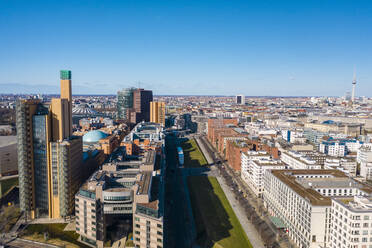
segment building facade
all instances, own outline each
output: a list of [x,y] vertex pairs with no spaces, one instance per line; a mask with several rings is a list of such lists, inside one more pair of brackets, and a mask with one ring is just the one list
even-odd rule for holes
[[45,217],[54,218],[64,218],[70,216],[73,210],[74,195],[82,180],[80,175],[82,171],[81,163],[83,158],[82,153],[82,144],[81,137],[72,136],[72,115],[71,72],[64,70],[60,73],[61,83],[61,98],[53,98],[49,104],[38,99],[22,99],[18,100],[16,109],[17,123],[17,145],[19,172],[20,204],[21,210],[25,212],[28,217],[33,218]]
[[332,248],[348,248],[365,247],[367,248],[372,247],[372,199],[367,197],[357,196],[352,197],[336,198],[332,199],[331,214],[331,227],[329,247]]
[[352,179],[339,170],[275,170],[271,171],[266,171],[263,196],[264,203],[271,216],[278,218],[283,222],[290,239],[300,248],[310,248],[329,247],[332,223],[331,218],[331,199],[337,197],[344,197],[363,196],[370,197],[372,192],[371,188]]
[[158,123],[163,125],[164,127],[165,123],[165,102],[153,102],[153,100],[150,104],[150,122]]

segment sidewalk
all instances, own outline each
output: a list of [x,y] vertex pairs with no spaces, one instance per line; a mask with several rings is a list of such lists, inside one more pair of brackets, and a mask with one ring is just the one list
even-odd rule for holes
[[[247,235],[247,236],[251,243],[254,248],[264,248],[264,244],[259,234],[254,226],[249,220],[246,216],[243,209],[235,198],[234,194],[233,193],[226,184],[224,179],[222,177],[218,176],[216,177],[224,192],[239,221]],[[216,171],[216,168],[211,169]],[[217,173],[214,174],[218,174],[218,171]]]

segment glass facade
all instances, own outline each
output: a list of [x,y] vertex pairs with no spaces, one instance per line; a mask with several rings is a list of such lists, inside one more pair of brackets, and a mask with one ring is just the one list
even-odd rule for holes
[[39,214],[43,214],[48,213],[48,178],[47,173],[48,169],[47,152],[48,152],[47,147],[48,142],[47,139],[47,116],[40,113],[33,116],[33,142],[34,164],[34,169],[35,191],[35,205],[39,212]]
[[132,108],[133,108],[133,93],[135,89],[133,88],[128,88],[121,91],[118,91],[117,98],[117,109],[118,119],[127,120],[129,120],[130,116],[129,115],[129,109]]
[[65,80],[71,80],[71,71],[69,70],[61,70],[60,73],[60,79]]

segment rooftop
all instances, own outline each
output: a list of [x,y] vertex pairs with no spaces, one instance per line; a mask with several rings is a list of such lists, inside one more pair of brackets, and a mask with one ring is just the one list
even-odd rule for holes
[[[322,195],[314,189],[309,187],[305,187],[298,181],[296,176],[303,175],[326,175],[330,176],[334,178],[336,177],[341,178],[347,178],[347,176],[342,172],[338,170],[275,170],[270,172],[281,181],[302,197],[310,201],[311,205],[322,206],[327,206],[331,205],[331,199]],[[324,180],[328,180],[328,178],[321,178]]]

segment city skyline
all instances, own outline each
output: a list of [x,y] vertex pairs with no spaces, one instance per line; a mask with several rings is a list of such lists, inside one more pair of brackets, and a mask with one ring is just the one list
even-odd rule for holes
[[57,82],[54,75],[61,67],[74,71],[75,84],[73,89],[76,94],[115,94],[120,89],[133,86],[153,89],[155,95],[235,95],[239,93],[246,95],[261,96],[342,96],[351,91],[354,66],[357,72],[356,96],[370,96],[372,77],[369,73],[372,51],[369,45],[372,35],[370,24],[372,4],[364,1],[338,1],[337,5],[330,1],[322,1],[315,4],[283,2],[264,2],[256,3],[237,1],[232,4],[205,1],[189,2],[112,2],[101,6],[99,2],[92,1],[87,4],[68,2],[60,3],[13,1],[1,2],[0,17],[0,28],[4,34],[1,41],[0,78],[1,93],[57,93]]

